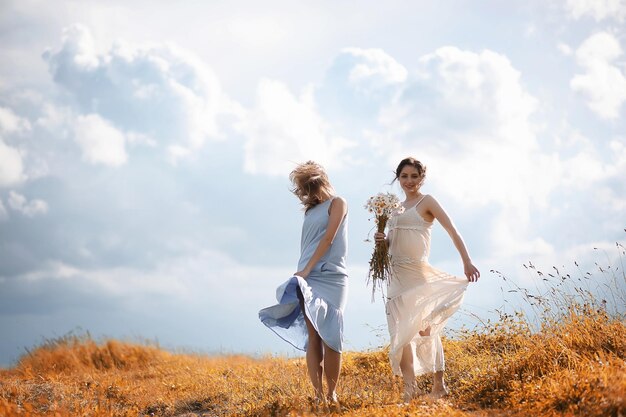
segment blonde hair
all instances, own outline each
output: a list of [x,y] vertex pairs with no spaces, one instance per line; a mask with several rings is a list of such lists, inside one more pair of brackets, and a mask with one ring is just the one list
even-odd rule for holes
[[290,190],[299,198],[305,209],[305,211],[328,199],[334,194],[334,190],[323,167],[313,161],[308,161],[299,165],[288,175],[293,186]]

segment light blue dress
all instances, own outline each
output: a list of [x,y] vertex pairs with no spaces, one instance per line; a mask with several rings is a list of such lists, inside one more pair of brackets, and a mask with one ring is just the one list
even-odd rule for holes
[[[347,213],[340,225],[334,240],[330,247],[313,269],[306,279],[294,275],[279,286],[276,293],[278,304],[262,309],[259,313],[259,319],[279,336],[300,350],[306,350],[308,342],[308,332],[296,291],[299,287],[304,300],[304,312],[326,345],[337,352],[342,352],[343,336],[343,314],[347,300],[348,278],[346,266],[347,246]],[[329,210],[332,200],[328,200],[308,210],[305,214],[302,230],[301,243],[301,255],[298,264],[298,271],[303,270],[311,258],[327,229],[329,217]]]

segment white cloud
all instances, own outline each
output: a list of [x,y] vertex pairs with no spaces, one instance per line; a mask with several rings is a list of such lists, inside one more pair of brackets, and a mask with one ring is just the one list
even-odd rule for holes
[[19,212],[28,217],[34,217],[35,215],[47,213],[48,209],[48,205],[45,201],[38,199],[27,201],[26,197],[14,191],[10,191],[9,196],[8,203],[10,208],[14,210]]
[[603,119],[615,119],[619,117],[619,112],[622,105],[626,100],[626,76],[622,70],[612,63],[623,54],[618,40],[608,32],[600,32],[586,39],[576,51],[577,62],[585,70],[584,74],[578,74],[571,80],[570,85],[573,90],[582,94],[587,98],[589,108]]
[[[569,155],[553,162],[558,174],[560,186],[577,193],[597,193],[602,189],[611,190],[609,198],[602,202],[606,207],[626,205],[626,195],[621,191],[626,189],[626,178],[623,174],[626,170],[626,141],[624,137],[616,137],[610,140],[607,147],[600,147],[591,139],[575,131],[565,132],[566,138],[561,146],[568,149]],[[598,200],[597,194],[593,199]]]
[[476,53],[452,47],[445,47],[421,58],[416,78],[409,81],[404,90],[391,106],[381,109],[380,118],[385,137],[396,138],[396,147],[392,152],[394,160],[401,154],[416,154],[428,156],[427,163],[440,172],[440,176],[432,179],[445,189],[455,189],[456,198],[471,204],[488,204],[492,202],[513,207],[525,203],[524,190],[547,192],[539,175],[535,176],[528,166],[538,167],[533,155],[537,148],[536,137],[529,118],[537,108],[537,101],[522,86],[519,73],[505,56],[489,51]]
[[626,17],[626,0],[567,0],[565,5],[566,9],[572,18],[579,19],[584,16],[589,16],[593,18],[598,22],[607,18],[612,18],[622,23]]
[[545,254],[555,251],[551,243],[532,229],[532,213],[545,208],[551,194],[559,184],[561,172],[557,166],[558,156],[542,151],[537,141],[536,128],[531,120],[538,108],[538,101],[524,88],[520,73],[505,55],[486,50],[478,53],[453,47],[444,47],[420,58],[418,67],[391,104],[381,108],[379,115],[380,128],[367,134],[378,151],[384,154],[392,167],[402,158],[411,155],[425,162],[429,168],[426,189],[452,204],[450,210],[457,213],[463,207],[473,210],[488,206],[491,213],[484,223],[482,235],[489,234],[490,251],[501,256]]
[[[245,312],[236,317],[254,317],[253,305],[273,301],[271,279],[294,271],[270,271],[271,253],[297,252],[286,239],[271,239],[261,252],[256,249],[268,229],[231,211],[224,217],[214,201],[230,201],[242,208],[232,190],[251,189],[251,198],[274,193],[283,210],[293,206],[293,218],[276,211],[263,217],[280,224],[286,238],[299,220],[296,204],[278,181],[254,181],[254,176],[227,169],[245,160],[248,172],[284,176],[296,162],[313,157],[334,170],[337,188],[355,205],[384,183],[398,159],[412,153],[430,166],[425,190],[439,198],[456,221],[484,275],[495,264],[508,274],[523,258],[553,260],[569,248],[611,237],[626,208],[624,117],[598,126],[595,114],[584,109],[570,123],[589,138],[555,143],[560,118],[572,117],[567,81],[591,71],[562,56],[573,55],[595,23],[593,13],[621,41],[620,13],[609,14],[609,1],[569,2],[581,21],[554,22],[551,1],[530,9],[518,6],[497,9],[497,14],[519,30],[502,31],[480,18],[493,15],[493,5],[477,4],[476,19],[466,19],[458,2],[430,2],[426,14],[422,2],[390,2],[357,17],[348,3],[332,10],[323,4],[295,5],[268,13],[265,6],[188,2],[188,6],[158,2],[146,19],[144,2],[10,1],[4,21],[21,23],[5,34],[0,61],[13,63],[0,67],[0,105],[12,109],[0,132],[0,217],[6,216],[0,235],[2,280],[36,277],[39,281],[0,290],[4,299],[31,311],[52,300],[68,313],[57,317],[60,326],[39,331],[37,314],[18,330],[34,333],[33,340],[18,343],[26,347],[44,332],[63,332],[77,320],[96,332],[102,320],[84,320],[104,310],[137,319],[139,311],[168,311],[166,300],[210,321],[213,310],[227,311],[230,307],[216,298],[246,297]],[[359,244],[370,228],[364,213],[352,206],[352,276],[358,279],[370,253]],[[143,319],[136,331],[174,345],[181,343],[178,323],[190,322],[174,312],[172,323]],[[227,128],[232,111],[221,92],[221,82],[246,105],[236,133]],[[36,209],[31,199],[42,198],[50,205],[48,214],[32,224],[7,203],[11,189],[15,207]],[[86,161],[113,166],[126,162],[122,169],[110,170],[98,190],[84,188],[104,173],[81,162],[81,151]],[[455,249],[438,243],[434,235],[433,262],[443,258],[460,267]],[[216,244],[252,267],[197,249]],[[103,334],[132,332],[123,320],[107,321]],[[225,346],[231,342],[236,318],[223,321]],[[519,48],[520,35],[529,36],[547,48]],[[498,53],[472,49],[487,39],[497,40]],[[58,30],[77,20],[90,26],[69,28],[61,41]],[[171,40],[203,57],[203,63],[166,41]],[[373,138],[341,152],[346,137],[355,140]],[[161,166],[164,158],[189,167],[168,170]],[[624,54],[607,63],[624,73]],[[222,239],[234,225],[244,228],[239,236]],[[355,284],[356,296],[368,297],[366,286]],[[467,48],[430,49],[450,42]],[[107,222],[112,213],[123,213],[120,223]],[[538,62],[551,63],[550,71],[536,71]],[[319,82],[322,86],[302,93],[302,86]],[[445,18],[451,30],[435,30]],[[218,179],[225,171],[229,177],[227,188]],[[52,175],[36,181],[34,170]],[[3,322],[12,327],[13,317],[5,313]],[[218,349],[220,341],[208,341],[207,348]],[[232,138],[231,143],[215,145],[221,137]],[[53,48],[40,60],[41,51],[48,45]],[[363,46],[337,52],[337,46]],[[352,341],[358,337],[355,314]],[[566,0],[557,6],[563,18]],[[419,61],[424,50],[435,53]],[[364,161],[362,169],[348,157]],[[147,184],[143,187],[127,187],[123,184]],[[348,304],[359,310],[365,303]],[[265,329],[250,321],[251,329]],[[290,264],[288,257],[275,262]]]
[[403,88],[409,74],[405,67],[381,49],[344,48],[333,60],[325,75],[323,82],[315,90],[316,101],[320,103],[319,110],[326,120],[332,121],[335,126],[347,128],[346,135],[352,130],[359,130],[376,122],[377,113],[380,107],[390,102],[395,95]]
[[568,45],[562,42],[559,42],[557,45],[558,50],[564,55],[567,56],[569,56],[573,54],[573,52],[572,48]]
[[294,96],[284,83],[265,79],[260,82],[257,94],[256,107],[247,114],[239,126],[239,130],[246,137],[245,150],[245,171],[253,174],[258,173],[270,175],[283,175],[291,170],[297,163],[312,159],[324,165],[327,169],[338,165],[346,159],[343,151],[351,146],[351,142],[334,134],[331,129],[317,113],[311,90],[306,91],[299,97]]
[[[521,75],[504,56],[487,51],[476,53],[448,47],[421,58],[416,77],[410,79],[391,105],[381,108],[379,130],[367,133],[378,151],[386,155],[391,167],[404,157],[411,154],[430,166],[425,189],[452,202],[451,212],[455,213],[464,208],[475,210],[479,207],[489,208],[489,218],[485,220],[482,235],[489,232],[490,251],[503,259],[514,255],[541,256],[553,254],[558,246],[567,244],[533,227],[536,220],[558,215],[559,211],[565,214],[573,194],[586,195],[608,216],[614,216],[626,207],[624,171],[626,172],[624,138],[616,138],[610,143],[611,151],[607,152],[596,143],[580,135],[568,134],[566,143],[551,148],[550,131],[541,130],[542,143],[539,143],[533,119],[539,108],[536,100],[523,86]],[[567,200],[554,202],[556,196],[566,196]],[[606,225],[612,221],[603,221],[602,227],[615,227]]]
[[501,212],[492,219],[489,225],[491,232],[491,239],[495,244],[489,255],[492,260],[496,260],[507,257],[516,258],[523,256],[529,259],[535,259],[538,257],[547,257],[555,253],[554,246],[541,236],[533,236],[527,230],[529,225],[527,220],[521,224],[510,220],[516,218],[512,216],[516,214],[510,209]]
[[86,116],[79,116],[76,120],[74,128],[75,141],[80,146],[84,159],[93,164],[101,164],[111,166],[118,166],[124,164],[128,158],[125,148],[125,137],[123,133],[118,130],[107,121],[96,114],[91,114]]
[[1,137],[0,139],[0,187],[13,186],[25,180],[25,176],[23,170],[22,154],[17,149],[5,144]]
[[278,16],[265,15],[261,16],[256,14],[252,16],[245,16],[239,15],[225,22],[225,32],[236,39],[240,43],[255,48],[261,48],[278,44],[288,38],[288,34],[285,29],[284,21]]
[[[551,155],[552,178],[558,180],[557,185],[547,197],[549,202],[546,208],[536,213],[534,217],[543,223],[545,227],[552,227],[554,235],[549,240],[563,249],[575,244],[584,242],[588,239],[601,239],[614,234],[623,228],[619,223],[626,209],[626,146],[625,137],[602,138],[609,143],[599,143],[594,136],[586,137],[578,131],[567,126],[555,140],[556,149]],[[569,238],[578,234],[583,230],[586,236],[579,240]],[[570,224],[576,224],[576,228],[570,229]],[[544,232],[544,236],[548,237],[550,232]],[[591,217],[587,213],[595,213]]]
[[31,130],[31,126],[28,120],[20,117],[15,114],[10,108],[0,107],[0,132],[5,133],[19,133]]
[[353,61],[348,76],[348,83],[356,89],[367,93],[386,88],[391,85],[400,84],[405,83],[407,76],[407,69],[390,56],[380,49],[371,49],[347,48],[342,51],[342,55],[346,55],[351,57]]
[[172,44],[137,45],[119,40],[106,53],[98,53],[93,37],[85,26],[74,25],[64,30],[62,44],[59,49],[47,51],[44,55],[55,81],[69,91],[76,100],[80,113],[98,115],[123,132],[132,132],[168,145],[175,144],[196,149],[202,146],[207,139],[221,139],[217,121],[218,114],[233,112],[233,105],[222,95],[219,83],[211,69],[195,56]]
[[74,118],[73,112],[70,108],[52,103],[53,102],[44,102],[41,107],[41,114],[36,120],[35,124],[51,132],[55,132],[60,137],[66,137],[70,135]]
[[169,163],[173,165],[177,165],[179,161],[190,156],[192,153],[189,148],[177,145],[172,145],[167,148],[168,154],[168,159]]
[[0,198],[0,221],[3,221],[8,219],[8,212],[2,200]]
[[608,208],[616,213],[626,213],[626,177],[624,174],[626,171],[626,138],[620,137],[612,140],[609,144],[609,148],[611,152],[611,158],[608,159],[606,169],[606,176],[599,191],[600,195],[599,200]]
[[5,107],[0,107],[0,137],[0,187],[11,186],[18,184],[26,179],[23,163],[23,152],[19,149],[9,145],[4,141],[2,136],[8,136],[25,133],[31,130],[31,125],[28,120],[17,115],[12,109]]
[[[269,299],[273,293],[273,287],[267,283],[273,279],[277,285],[292,274],[291,268],[241,264],[227,254],[219,251],[207,249],[200,249],[187,252],[175,257],[164,259],[154,265],[140,269],[120,266],[115,267],[85,268],[57,260],[45,262],[41,268],[16,277],[16,279],[29,284],[48,280],[64,282],[76,289],[99,294],[104,297],[129,297],[136,299],[154,295],[167,297],[189,302],[199,302],[206,307],[208,301],[220,302],[237,293],[236,289],[244,287],[251,291],[239,295],[254,303],[259,303],[259,294],[266,293]],[[259,280],[258,277],[267,277],[267,280]]]
[[524,32],[524,36],[527,38],[531,38],[537,35],[537,26],[533,23],[529,23],[531,24],[527,24],[527,25]]

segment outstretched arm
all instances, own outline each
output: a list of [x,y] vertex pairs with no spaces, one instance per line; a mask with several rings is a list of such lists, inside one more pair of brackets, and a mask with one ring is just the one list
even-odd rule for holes
[[313,268],[327,251],[330,247],[336,235],[340,225],[344,218],[347,212],[347,203],[342,197],[336,197],[331,203],[329,218],[327,229],[312,256],[303,270],[299,271],[293,274],[305,278],[309,275]]
[[462,238],[448,215],[434,197],[429,196],[425,202],[426,203],[428,212],[435,218],[436,218],[448,234],[460,255],[464,266],[464,273],[469,282],[476,282],[480,276],[480,272],[478,270],[473,264],[469,255],[468,251]]

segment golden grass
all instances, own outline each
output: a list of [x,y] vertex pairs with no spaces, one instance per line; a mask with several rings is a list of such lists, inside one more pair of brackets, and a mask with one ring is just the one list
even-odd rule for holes
[[[490,328],[466,333],[454,340],[444,340],[448,366],[447,379],[453,395],[443,402],[416,401],[406,407],[398,407],[401,396],[399,379],[391,375],[385,350],[345,353],[340,391],[345,416],[401,416],[412,415],[457,416],[480,415],[572,415],[609,416],[626,415],[626,327],[623,321],[612,318],[600,311],[571,312],[566,319],[536,333],[529,333],[518,319],[507,315]],[[239,356],[212,357],[188,354],[172,354],[154,347],[111,341],[99,344],[88,338],[69,337],[38,348],[22,359],[15,368],[0,372],[0,415],[117,416],[156,415],[160,416],[195,415],[277,416],[282,415],[306,415],[311,412],[310,389],[303,360],[274,357],[254,358]],[[418,380],[423,389],[429,389],[429,378]]]
[[[538,295],[524,294],[528,300],[539,300],[533,307],[540,313],[531,320],[524,313],[502,314],[495,323],[487,322],[479,328],[457,332],[453,339],[443,339],[447,365],[446,376],[451,394],[446,400],[433,402],[423,398],[398,407],[401,397],[401,380],[392,375],[385,350],[345,353],[338,392],[343,410],[332,414],[347,416],[453,416],[626,416],[626,329],[623,303],[612,313],[589,290],[571,298],[562,286],[551,285]],[[120,342],[112,339],[98,344],[88,336],[68,336],[44,344],[23,357],[14,368],[0,371],[0,416],[231,416],[315,416],[311,400],[312,393],[303,360],[283,357],[211,356],[170,353],[153,346]],[[610,292],[618,303],[623,296],[624,282]],[[417,381],[422,389],[429,390],[430,378],[423,377]],[[612,271],[610,277],[626,280],[622,272]],[[316,414],[329,414],[324,409]],[[559,290],[548,296],[555,287]]]

